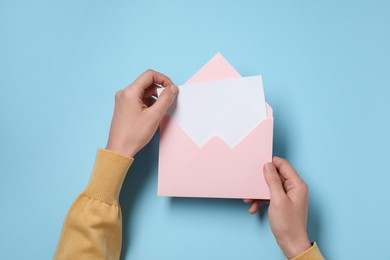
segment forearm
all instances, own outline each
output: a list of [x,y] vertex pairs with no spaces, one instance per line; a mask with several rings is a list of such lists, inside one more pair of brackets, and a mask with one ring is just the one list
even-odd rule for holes
[[128,170],[134,159],[110,151],[99,149],[97,155],[94,168],[88,185],[84,192],[80,194],[71,207],[64,223],[59,243],[56,250],[55,259],[73,259],[77,258],[100,259],[119,259],[121,246],[122,235],[121,210],[119,204],[119,195],[122,184]]
[[[123,181],[129,168],[133,161],[132,157],[150,141],[157,129],[161,119],[178,94],[178,89],[167,76],[149,69],[127,87],[117,92],[115,96],[115,103],[114,114],[111,124],[110,132],[106,150],[99,150],[97,155],[94,169],[87,188],[76,200],[72,206],[65,221],[55,257],[57,259],[118,259],[120,255],[121,241],[122,237],[121,230],[121,212],[118,200]],[[162,86],[165,88],[156,102],[153,98],[157,93],[157,88]]]

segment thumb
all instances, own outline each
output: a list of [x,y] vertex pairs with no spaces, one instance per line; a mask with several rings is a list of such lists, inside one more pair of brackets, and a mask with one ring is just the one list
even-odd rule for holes
[[265,180],[270,190],[271,200],[274,199],[279,199],[286,195],[285,194],[283,187],[282,182],[276,169],[273,163],[266,163],[263,168]]
[[179,88],[175,85],[173,84],[170,86],[165,88],[161,93],[157,101],[150,107],[154,114],[159,115],[157,116],[162,117],[173,102],[179,92]]

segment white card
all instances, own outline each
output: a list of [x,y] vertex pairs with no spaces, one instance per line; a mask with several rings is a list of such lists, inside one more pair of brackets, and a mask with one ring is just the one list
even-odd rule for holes
[[250,77],[243,77],[225,80],[179,86],[180,91],[176,101],[167,112],[167,113],[194,141],[199,146],[203,146],[210,139],[215,136],[219,137],[223,140],[232,148],[236,145],[262,121],[267,118],[266,108],[262,80],[261,76],[254,76]]

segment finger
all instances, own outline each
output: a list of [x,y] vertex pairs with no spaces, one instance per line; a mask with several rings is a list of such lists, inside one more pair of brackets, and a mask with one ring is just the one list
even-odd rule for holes
[[243,199],[243,202],[249,204],[247,203],[252,203],[253,201],[253,199]]
[[281,176],[284,180],[288,180],[294,183],[299,183],[303,182],[301,178],[300,178],[298,174],[288,161],[282,158],[277,157],[273,157],[273,163],[277,169]]
[[255,200],[251,205],[250,209],[247,211],[251,214],[253,214],[257,213],[262,203],[263,202],[259,200]]
[[283,188],[282,182],[276,169],[273,163],[266,163],[263,168],[265,179],[268,186],[270,190],[271,200],[276,199],[281,199],[285,197],[286,196],[285,192]]
[[172,85],[173,83],[168,77],[163,74],[150,69],[149,69],[139,76],[129,87],[135,88],[138,90],[144,90],[154,84],[159,84],[163,86],[164,87],[168,87]]
[[150,111],[161,119],[164,114],[174,101],[179,91],[178,87],[174,85],[169,86],[165,88],[161,93],[158,99],[154,104],[154,105],[150,107]]

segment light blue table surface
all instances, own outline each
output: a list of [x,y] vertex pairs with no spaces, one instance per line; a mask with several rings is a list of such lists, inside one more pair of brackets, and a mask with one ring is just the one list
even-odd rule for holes
[[[178,84],[182,84],[216,53],[221,52],[243,76],[262,74],[264,81],[266,99],[273,106],[275,119],[274,154],[288,158],[310,187],[310,207],[308,231],[311,239],[317,241],[327,259],[389,259],[388,247],[390,228],[389,188],[390,178],[390,3],[386,1],[96,1],[25,1],[0,1],[0,192],[1,202],[0,225],[0,259],[50,259],[54,252],[64,218],[72,202],[87,184],[93,164],[97,147],[105,147],[114,104],[114,93],[125,86],[146,69],[152,68],[168,75]],[[166,198],[157,196],[158,135],[138,156],[125,181],[121,197],[124,231],[122,258],[142,260],[167,259],[284,259],[270,231],[266,212],[254,217],[247,213],[248,206],[238,200]]]

